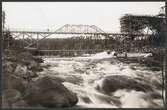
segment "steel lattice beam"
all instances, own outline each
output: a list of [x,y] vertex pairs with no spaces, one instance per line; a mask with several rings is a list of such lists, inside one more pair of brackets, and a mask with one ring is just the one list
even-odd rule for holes
[[[31,39],[29,41],[25,41],[28,45],[25,47],[29,47],[39,43],[40,41],[45,39],[54,34],[69,34],[86,35],[90,35],[95,37],[100,38],[100,36],[104,36],[106,38],[112,37],[113,39],[116,35],[119,38],[126,37],[124,36],[129,36],[129,33],[107,33],[105,32],[101,29],[94,25],[81,25],[83,24],[77,25],[73,25],[67,24],[59,28],[55,31],[54,32],[44,31],[27,31],[23,30],[25,31],[17,30],[10,30],[11,34],[16,37],[13,38],[21,38],[25,40]],[[131,33],[131,35],[136,36],[150,36],[149,34],[143,35],[145,34]]]

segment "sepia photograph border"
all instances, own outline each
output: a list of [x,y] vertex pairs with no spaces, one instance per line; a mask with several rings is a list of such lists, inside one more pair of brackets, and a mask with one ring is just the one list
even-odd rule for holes
[[[167,1],[163,0],[2,0],[1,3],[1,17],[2,15],[2,2],[156,2],[165,1],[165,12],[167,15],[167,10],[166,5],[167,7]],[[92,109],[97,110],[95,109],[102,110],[112,110],[116,109],[123,110],[121,109],[128,110],[134,110],[132,109],[136,110],[137,109],[146,110],[144,109],[149,110],[153,110],[151,109],[160,110],[167,109],[167,103],[165,103],[165,107],[163,108],[74,108],[70,107],[64,108],[35,108],[31,107],[21,108],[2,108],[2,97],[1,98],[1,109],[5,110],[9,110],[13,109],[14,110],[19,110],[17,109],[22,110],[67,110],[65,109],[72,110],[87,110]],[[0,67],[1,65],[0,70],[0,74],[1,72],[0,79],[1,83],[0,87],[0,91],[1,97],[2,95],[2,91],[4,87],[4,83],[3,85],[4,79],[4,75],[2,66],[3,62],[1,61],[3,61],[2,57],[4,52],[3,48],[2,31],[2,24],[1,26],[1,37],[0,41],[1,55],[0,53],[1,58]],[[167,29],[166,27],[165,34],[165,60],[164,58],[165,62],[165,67],[164,65],[165,69],[165,99],[167,99],[167,95],[166,97],[167,92],[166,87],[167,89],[167,79],[166,81],[167,75]],[[166,15],[165,14],[166,23],[167,21]],[[1,18],[1,24],[2,22],[2,16]]]

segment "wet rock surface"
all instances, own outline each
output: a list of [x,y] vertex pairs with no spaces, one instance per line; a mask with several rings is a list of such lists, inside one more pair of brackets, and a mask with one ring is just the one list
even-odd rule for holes
[[115,90],[123,89],[127,89],[131,90],[130,89],[138,91],[144,91],[142,92],[152,91],[152,89],[151,85],[145,83],[145,82],[134,80],[136,79],[127,76],[115,75],[111,75],[113,76],[108,76],[102,79],[102,83],[99,85],[97,85],[96,89],[102,92],[108,94],[112,94],[110,93],[117,91]]
[[22,98],[22,96],[21,92],[17,91],[19,90],[13,89],[7,89],[3,91],[2,98],[2,105],[6,108],[10,107],[13,108],[27,107],[28,106]]
[[[24,51],[8,50],[6,51],[5,49],[4,64],[3,62],[4,74],[4,82],[3,99],[2,107],[7,108],[27,107],[29,107],[28,106],[22,98],[27,87],[32,80],[34,78],[38,77],[37,73],[39,70],[40,66],[39,62],[42,62],[41,58],[38,58],[33,56],[28,52]],[[17,100],[15,99],[19,97],[19,99]],[[38,69],[35,69],[36,68]]]
[[9,79],[7,80],[5,80],[5,86],[6,88],[10,88],[15,89],[22,93],[24,93],[25,90],[28,83],[28,82],[21,78],[17,76],[13,75],[9,75]]
[[32,105],[32,107],[35,103],[35,105],[39,104],[45,107],[69,107],[73,106],[77,103],[78,99],[76,95],[67,89],[64,85],[59,82],[60,81],[49,77],[44,77],[37,80],[29,87],[28,88],[24,96],[24,98],[28,104]]

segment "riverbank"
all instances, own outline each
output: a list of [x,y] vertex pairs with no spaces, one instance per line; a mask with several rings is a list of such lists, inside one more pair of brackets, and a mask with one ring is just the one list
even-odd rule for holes
[[39,64],[43,62],[44,61],[40,57],[34,56],[30,53],[26,51],[22,50],[21,51],[17,50],[6,50],[5,53],[3,66],[4,70],[3,74],[4,78],[2,96],[2,107],[5,108],[15,108],[36,107],[45,107],[43,108],[50,107],[69,107],[74,106],[77,102],[77,98],[75,94],[70,91],[62,84],[58,80],[54,80],[48,77],[46,77],[40,78],[37,72],[39,72],[43,71],[43,67]]

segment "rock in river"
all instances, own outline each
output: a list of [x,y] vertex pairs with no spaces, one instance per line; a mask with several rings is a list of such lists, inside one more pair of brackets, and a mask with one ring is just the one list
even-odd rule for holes
[[30,105],[33,106],[37,105],[41,105],[45,107],[70,107],[75,105],[78,101],[78,99],[75,93],[73,93],[70,91],[62,84],[56,80],[52,78],[46,76],[46,77],[41,78],[36,80],[35,82],[31,84],[31,86],[27,88],[26,94],[24,96],[25,101]]
[[24,93],[25,90],[27,85],[27,81],[26,81],[19,77],[15,75],[11,74],[6,74],[5,76],[6,78],[4,82],[4,85],[5,89],[9,89],[10,88],[18,90],[19,92]]
[[143,82],[144,81],[138,81],[134,79],[136,78],[132,78],[128,76],[116,75],[111,75],[113,76],[108,76],[104,78],[101,80],[100,85],[99,83],[96,87],[96,89],[106,94],[110,94],[110,93],[114,92],[119,89],[131,89],[133,90],[146,92],[147,91],[152,91],[152,89],[151,85],[148,84]]
[[2,94],[2,107],[5,108],[9,108],[10,107],[14,108],[17,107],[15,108],[21,107],[25,107],[28,105],[22,100],[22,96],[20,92],[15,89],[7,89],[3,91]]

